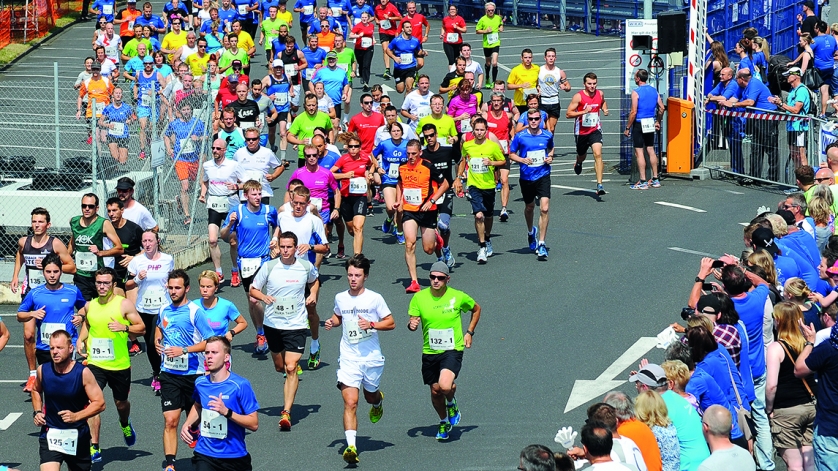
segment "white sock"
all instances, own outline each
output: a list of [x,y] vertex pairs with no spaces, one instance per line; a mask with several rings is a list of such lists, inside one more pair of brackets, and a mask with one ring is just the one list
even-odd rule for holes
[[216,273],[220,276],[223,276],[223,271],[221,267],[219,267],[215,269]]
[[319,338],[318,340],[313,339],[311,343],[310,349],[310,353],[313,354],[320,350]]
[[345,433],[346,440],[347,442],[347,446],[356,446],[356,434],[357,434],[356,430],[346,430]]
[[37,370],[30,370],[29,375],[31,377],[37,376]]
[[446,423],[446,424],[450,423],[449,420],[450,419],[446,416],[445,418],[440,420],[440,423]]

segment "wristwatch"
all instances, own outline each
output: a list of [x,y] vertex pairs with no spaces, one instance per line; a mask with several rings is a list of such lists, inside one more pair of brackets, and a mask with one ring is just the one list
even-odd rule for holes
[[232,410],[228,408],[228,412],[224,415],[226,418],[230,419],[233,413],[233,411]]
[[468,330],[465,332],[473,337],[475,333],[475,332],[471,330]]
[[705,281],[705,279],[699,278],[701,277],[696,276],[694,281],[696,282],[694,283],[704,283]]
[[436,204],[436,200],[434,198],[430,198],[429,200],[432,204]]
[[804,349],[807,346],[813,346],[814,348],[814,343],[807,341],[804,344]]
[[188,349],[187,347],[183,347],[182,352],[183,355],[187,355],[189,352],[188,353]]
[[236,333],[234,329],[230,329],[229,332],[231,335],[231,337],[235,337],[236,335]]

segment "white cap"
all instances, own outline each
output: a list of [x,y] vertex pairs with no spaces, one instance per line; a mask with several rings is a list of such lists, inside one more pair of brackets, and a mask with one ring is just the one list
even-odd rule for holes
[[284,65],[281,59],[274,59],[272,63],[272,66],[275,67],[283,67]]

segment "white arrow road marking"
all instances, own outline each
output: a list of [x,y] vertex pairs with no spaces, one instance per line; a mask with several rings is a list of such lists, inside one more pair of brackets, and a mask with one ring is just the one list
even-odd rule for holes
[[717,256],[716,255],[703,252],[686,249],[678,247],[668,247],[669,251],[670,250],[686,253],[697,255],[705,256],[706,257],[717,258]]
[[9,413],[0,423],[0,430],[4,431],[8,429],[17,419],[23,415],[22,413]]
[[701,213],[706,213],[706,211],[701,209],[689,206],[672,203],[660,201],[656,201],[655,204],[672,207],[696,212]]

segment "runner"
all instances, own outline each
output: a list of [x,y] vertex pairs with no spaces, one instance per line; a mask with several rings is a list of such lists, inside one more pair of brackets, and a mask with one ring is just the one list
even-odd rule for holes
[[539,94],[538,88],[540,69],[538,65],[532,63],[533,55],[531,48],[524,48],[521,54],[522,63],[512,68],[507,79],[507,88],[514,91],[513,102],[518,109],[520,113],[526,113],[528,102],[530,96]]
[[90,431],[87,423],[88,419],[104,411],[105,404],[102,392],[90,370],[81,363],[74,361],[73,357],[74,349],[70,334],[63,330],[57,330],[48,336],[50,356],[52,362],[38,367],[37,378],[32,391],[33,423],[41,428],[39,439],[40,470],[45,471],[59,471],[64,462],[69,469],[75,471],[89,471],[91,467],[91,457],[88,449],[90,444]]
[[[550,180],[550,164],[552,163],[554,150],[552,134],[541,128],[542,120],[541,112],[531,109],[527,112],[528,128],[515,135],[510,145],[510,159],[520,164],[520,185],[525,207],[525,218],[527,226],[527,236],[530,250],[536,253],[539,260],[546,261],[548,256],[548,250],[545,244],[546,233],[549,220],[549,201],[551,193]],[[533,213],[537,201],[540,209],[540,215],[538,226],[533,225]]]
[[[245,147],[244,132],[236,125],[236,111],[232,108],[226,105],[220,113],[220,125],[218,130],[212,140],[224,140],[226,147],[225,158],[235,161],[235,153],[241,148]],[[237,286],[234,282],[232,286]]]
[[390,71],[390,56],[388,53],[389,45],[398,33],[398,22],[403,18],[397,7],[388,0],[380,0],[380,3],[374,7],[375,22],[379,25],[379,42],[381,43],[385,68],[382,78],[387,81],[391,78]]
[[[269,146],[269,123],[276,123],[279,113],[277,108],[271,99],[264,92],[265,87],[263,83],[260,79],[253,79],[251,82],[251,89],[248,98],[256,102],[260,113],[259,118],[260,125],[258,127],[260,131],[260,138],[259,142],[261,146]],[[275,148],[271,146],[271,152],[275,152]]]
[[443,241],[442,247],[437,250],[438,261],[443,261],[451,268],[456,264],[449,245],[451,234],[450,225],[453,212],[453,202],[455,194],[453,176],[453,170],[456,166],[459,159],[459,149],[451,146],[443,146],[438,142],[436,127],[433,123],[426,123],[421,130],[426,146],[423,152],[423,158],[431,162],[436,169],[442,173],[449,185],[448,189],[445,193],[443,199],[437,202],[439,213],[437,224],[437,230]]
[[[192,301],[203,310],[211,328],[216,336],[220,336],[231,342],[233,337],[247,329],[247,322],[233,303],[216,295],[220,281],[217,273],[211,270],[205,270],[198,275],[200,298]],[[234,327],[229,327],[231,322],[235,323]]]
[[142,236],[143,252],[132,259],[128,266],[129,279],[125,285],[128,290],[137,289],[136,308],[145,326],[144,338],[146,345],[146,352],[152,371],[151,387],[155,394],[159,394],[161,388],[159,379],[161,360],[158,352],[153,348],[155,327],[159,310],[165,305],[171,302],[167,289],[167,277],[174,268],[174,261],[171,256],[159,251],[159,235],[151,231],[145,231]]
[[418,61],[427,55],[426,51],[422,48],[422,44],[420,40],[412,36],[412,29],[413,27],[409,21],[403,21],[401,25],[401,31],[399,35],[392,40],[384,51],[386,55],[388,55],[394,60],[394,76],[397,92],[408,94],[412,91],[415,77],[419,68]]
[[559,89],[569,93],[571,87],[569,81],[567,80],[566,73],[555,65],[556,56],[556,52],[555,48],[551,47],[545,50],[545,65],[539,68],[538,81],[538,88],[540,96],[541,109],[547,113],[548,117],[546,124],[547,130],[554,134],[555,127],[561,111],[561,107],[559,97]]
[[511,137],[511,132],[514,128],[513,115],[504,106],[504,96],[502,92],[493,92],[490,101],[490,107],[484,112],[488,125],[488,131],[497,138],[506,160],[505,164],[496,169],[496,177],[497,182],[496,187],[500,186],[501,198],[502,205],[499,217],[501,222],[506,222],[509,218],[507,207],[509,200],[510,191],[509,184],[509,172],[511,168],[511,161],[508,157],[509,151],[509,141]]
[[[285,170],[286,166],[278,161],[274,152],[260,144],[260,135],[259,128],[251,126],[244,129],[244,133],[246,145],[236,151],[233,160],[237,161],[242,176],[239,181],[253,180],[260,183],[262,197],[261,202],[266,205],[270,203],[270,199],[274,194],[271,185]],[[243,203],[246,199],[246,195],[243,190],[239,197]]]
[[407,162],[407,140],[403,139],[401,123],[396,122],[390,123],[387,128],[391,137],[380,142],[371,154],[378,159],[377,172],[374,176],[376,183],[380,185],[385,204],[386,219],[382,225],[382,232],[395,235],[399,244],[405,244],[405,239],[402,224],[402,211],[397,210],[397,189],[399,174],[399,166]]
[[[305,160],[305,166],[298,169],[291,175],[290,179],[300,179],[309,190],[311,194],[311,201],[318,208],[320,217],[324,225],[328,225],[339,217],[339,210],[342,200],[338,184],[333,173],[319,166],[320,151],[312,144],[301,146]],[[334,208],[330,202],[330,190],[334,193]],[[324,238],[324,243],[328,244],[328,240]]]
[[343,421],[347,446],[343,453],[343,459],[348,463],[353,464],[359,461],[356,445],[357,423],[357,406],[362,386],[365,400],[371,405],[369,416],[372,423],[377,423],[383,415],[383,394],[379,389],[384,366],[384,359],[380,345],[378,332],[392,330],[396,327],[390,310],[382,296],[378,293],[365,288],[365,282],[369,276],[370,262],[363,254],[357,253],[346,262],[347,279],[350,289],[339,293],[335,297],[333,316],[324,323],[326,330],[343,325],[340,347],[339,368],[337,372],[337,386],[341,391],[344,403]]
[[280,143],[278,147],[280,151],[279,158],[284,161],[286,157],[287,143],[286,138],[291,108],[290,102],[296,95],[295,88],[291,83],[285,73],[285,64],[279,59],[275,59],[272,63],[271,73],[262,80],[263,84],[268,84],[264,92],[273,103],[278,113],[276,120],[267,122],[269,143],[272,151],[276,152],[277,146],[275,145],[277,123],[279,126]]
[[475,221],[475,226],[479,247],[477,254],[477,262],[484,265],[487,261],[487,257],[493,256],[493,248],[491,242],[491,232],[494,218],[495,184],[494,174],[489,167],[501,167],[505,165],[506,159],[500,146],[487,138],[488,126],[485,119],[478,117],[473,122],[473,132],[474,138],[462,144],[462,158],[459,163],[457,173],[461,177],[454,181],[455,190],[457,194],[463,194],[461,179],[467,174],[467,185]]
[[305,56],[301,50],[297,47],[295,38],[289,35],[284,42],[284,47],[277,57],[282,61],[285,74],[295,90],[290,100],[291,107],[290,108],[292,115],[296,115],[299,108],[300,100],[303,96],[301,85],[302,81],[302,76],[301,71],[304,71],[308,66]]
[[445,113],[445,100],[443,96],[439,94],[435,94],[430,98],[431,114],[420,119],[417,128],[422,130],[426,124],[433,124],[436,128],[437,140],[441,146],[453,146],[457,144],[459,140],[459,134],[456,127],[456,124],[452,117]]
[[[644,190],[650,187],[657,188],[661,186],[658,176],[658,158],[654,150],[655,133],[660,131],[662,115],[665,109],[662,101],[656,89],[647,83],[649,76],[648,70],[640,69],[635,73],[634,80],[637,86],[632,92],[631,97],[632,101],[631,108],[624,133],[628,138],[631,134],[640,178],[638,182],[630,186],[631,189]],[[646,161],[644,150],[648,153],[652,177],[650,181],[646,182]]]
[[106,135],[106,140],[108,149],[113,159],[121,166],[127,164],[128,160],[128,150],[129,134],[128,127],[132,122],[137,120],[132,107],[122,101],[123,93],[121,88],[115,88],[112,96],[113,100],[103,111],[98,121],[98,126]]
[[[87,303],[85,309],[86,313],[76,345],[78,353],[86,359],[86,364],[93,375],[100,389],[110,386],[126,446],[133,446],[136,442],[137,436],[130,419],[131,405],[128,399],[131,383],[131,362],[127,346],[129,333],[136,335],[144,335],[145,327],[132,302],[124,297],[115,294],[114,289],[118,278],[116,273],[112,268],[106,267],[96,271],[96,288],[99,296]],[[101,462],[100,436],[101,418],[99,414],[88,419],[91,438],[91,462]]]
[[227,145],[223,139],[215,139],[212,145],[212,151],[213,159],[204,161],[199,201],[207,205],[208,238],[211,259],[219,280],[224,280],[221,262],[221,252],[218,244],[220,228],[231,207],[239,203],[236,195],[237,183],[245,178],[241,168],[235,160],[229,159],[225,156]]
[[[368,188],[373,180],[373,174],[376,170],[377,165],[370,158],[369,154],[361,154],[361,139],[354,133],[343,133],[339,139],[347,146],[348,152],[342,156],[331,169],[335,179],[340,181],[341,204],[339,208],[340,215],[353,239],[353,254],[361,254],[363,250],[363,229],[366,218]],[[338,258],[345,258],[342,232],[339,232]]]
[[546,123],[548,116],[546,112],[540,109],[540,101],[537,94],[532,94],[526,97],[526,108],[519,115],[518,121],[516,123],[515,132],[518,133],[526,130],[529,124],[527,116],[529,111],[538,111],[541,117],[540,124],[540,128],[546,131]]
[[309,91],[314,92],[315,85],[319,83],[323,83],[324,91],[331,99],[334,105],[335,116],[332,122],[333,129],[339,130],[342,116],[342,105],[349,101],[351,90],[351,86],[345,69],[339,68],[337,64],[338,56],[336,52],[331,51],[326,54],[326,66],[319,68],[309,84]]
[[401,115],[410,120],[410,127],[414,132],[418,132],[418,124],[421,119],[431,114],[430,100],[432,96],[430,89],[430,76],[423,74],[418,77],[417,85],[417,89],[407,94],[401,108]]
[[[164,471],[175,471],[175,463],[177,452],[178,424],[183,411],[190,411],[194,402],[194,390],[196,380],[204,375],[204,363],[203,352],[206,346],[206,340],[214,335],[203,311],[198,305],[189,302],[186,296],[189,290],[189,275],[183,270],[175,268],[168,276],[167,288],[171,303],[160,309],[155,332],[155,347],[163,363],[160,374],[161,402],[165,424],[163,434],[163,448],[165,456],[165,464]],[[192,430],[193,441],[198,434],[198,430],[193,428],[194,422],[189,423],[187,415],[186,426]]]
[[[276,371],[285,373],[284,396],[284,407],[280,414],[279,428],[283,431],[290,431],[292,425],[290,412],[292,408],[299,384],[297,367],[305,348],[307,325],[306,305],[315,303],[319,289],[318,271],[310,262],[297,257],[298,245],[297,236],[291,232],[283,232],[279,238],[279,258],[272,260],[256,274],[249,293],[251,297],[266,304],[265,321],[265,334]],[[306,289],[310,289],[310,294],[305,296]]]
[[[277,211],[273,206],[262,203],[262,185],[254,180],[248,180],[241,186],[242,192],[246,198],[246,203],[241,203],[227,215],[221,230],[221,238],[228,238],[232,232],[236,234],[238,243],[238,269],[241,274],[242,284],[247,294],[254,277],[260,267],[270,259],[270,250],[275,246],[277,241],[275,236],[278,232]],[[264,307],[250,296],[248,307],[251,319],[256,330],[255,354],[265,354],[268,348],[263,328]]]
[[360,21],[356,21],[351,33],[349,34],[348,39],[355,39],[354,50],[363,87],[363,92],[368,93],[370,89],[371,62],[375,51],[374,25],[371,23],[372,19],[372,14],[364,10],[359,17]]
[[602,159],[602,138],[600,110],[605,116],[609,115],[608,107],[602,92],[596,89],[598,80],[595,73],[589,72],[583,77],[584,89],[575,94],[567,109],[566,118],[575,120],[574,129],[575,133],[577,156],[574,171],[578,176],[582,172],[582,163],[586,159],[588,148],[592,150],[595,161],[595,169],[597,182],[596,193],[601,196],[605,194],[602,183],[604,168],[604,163]]
[[[432,404],[440,419],[436,439],[441,441],[449,438],[451,429],[460,422],[461,416],[455,396],[456,386],[454,382],[461,370],[464,348],[471,348],[476,327],[480,318],[481,308],[467,293],[446,286],[450,280],[448,267],[443,262],[437,262],[432,265],[429,275],[431,286],[417,293],[411,300],[408,312],[410,319],[408,325],[409,330],[416,331],[421,322],[423,337],[422,374],[424,383],[430,386]],[[467,331],[463,333],[461,316],[464,311],[471,311],[471,317]]]
[[305,113],[298,115],[293,121],[287,135],[288,142],[298,147],[298,168],[303,167],[306,163],[304,156],[304,149],[311,141],[311,137],[313,137],[315,128],[321,127],[329,131],[332,129],[332,122],[328,115],[318,110],[317,96],[312,93],[308,92],[305,94],[304,103]]
[[[497,80],[498,70],[498,60],[499,50],[501,42],[500,37],[500,33],[504,31],[503,26],[503,20],[500,16],[495,14],[496,6],[494,2],[485,2],[485,15],[480,18],[476,26],[475,33],[483,35],[482,43],[485,60],[485,84],[484,88],[489,89],[492,83]],[[491,83],[489,80],[491,74]]]
[[397,195],[394,207],[403,209],[402,221],[405,239],[405,259],[412,282],[406,289],[406,293],[416,293],[421,289],[417,279],[415,250],[417,238],[421,238],[423,250],[428,254],[434,253],[435,245],[442,245],[439,235],[436,231],[438,211],[436,202],[442,198],[449,186],[442,173],[429,162],[421,158],[422,154],[421,143],[417,140],[411,140],[405,145],[408,161],[399,167],[399,180],[396,190]]
[[[72,232],[72,237],[69,242],[68,251],[73,255],[76,267],[76,271],[73,277],[73,282],[87,300],[94,298],[97,294],[93,277],[96,270],[104,266],[103,257],[109,257],[121,255],[124,251],[120,240],[111,222],[107,219],[98,215],[99,205],[99,196],[93,193],[88,193],[82,196],[81,205],[82,215],[71,218],[69,225]],[[106,237],[109,240],[112,248],[104,249],[103,241]]]
[[306,41],[310,25],[315,21],[314,11],[316,7],[316,0],[296,0],[293,11],[299,13],[299,24],[302,35],[303,42]]
[[[208,374],[200,377],[195,381],[192,406],[180,434],[181,439],[188,445],[195,448],[192,463],[193,469],[201,471],[252,471],[251,458],[245,446],[245,429],[254,432],[258,430],[258,405],[253,388],[248,380],[230,371],[225,366],[231,362],[231,346],[229,340],[222,336],[214,336],[207,339],[204,354]],[[189,428],[189,423],[201,422],[200,436],[196,440]]]
[[186,226],[190,225],[192,220],[189,208],[190,194],[189,196],[190,183],[196,181],[202,149],[202,142],[207,134],[203,121],[192,115],[193,108],[187,99],[178,104],[180,116],[169,124],[163,134],[164,141],[168,155],[174,162],[175,173],[180,183],[180,203],[183,213],[182,225]]
[[456,59],[460,54],[460,46],[463,42],[462,35],[467,32],[467,25],[464,19],[458,14],[457,5],[450,4],[448,7],[448,15],[442,21],[442,25],[439,39],[443,41],[443,48],[448,61],[449,71],[453,70]]
[[400,121],[398,114],[398,109],[394,106],[389,104],[381,110],[385,120],[385,123],[376,130],[374,142],[374,146],[378,146],[382,142],[391,138],[390,130],[390,126],[395,123],[402,129],[402,140],[418,139],[416,132],[412,129],[410,125]]

